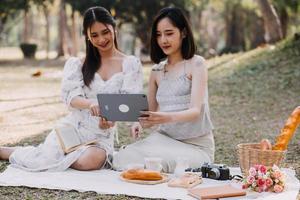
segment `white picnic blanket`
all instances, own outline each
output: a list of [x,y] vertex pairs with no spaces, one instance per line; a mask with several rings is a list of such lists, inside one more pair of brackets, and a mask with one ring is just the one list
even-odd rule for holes
[[[8,167],[4,172],[0,174],[0,186],[24,186],[36,188],[58,189],[63,190],[76,190],[80,192],[93,191],[102,194],[122,194],[141,197],[152,198],[177,199],[192,200],[196,200],[187,194],[187,190],[182,188],[176,188],[168,187],[166,183],[155,185],[141,185],[122,181],[119,177],[120,173],[115,171],[109,170],[83,171],[78,171],[70,169],[62,172],[28,172],[8,166]],[[287,175],[287,189],[282,193],[278,194],[265,192],[266,193],[247,192],[247,197],[229,198],[225,199],[255,199],[274,200],[276,199],[281,200],[286,199],[291,200],[296,199],[300,186],[299,180],[295,176],[295,171],[291,169],[283,169]],[[205,178],[203,183],[196,187],[205,187],[230,183],[230,181],[217,181]],[[231,174],[239,174],[240,172],[239,168],[231,168]]]

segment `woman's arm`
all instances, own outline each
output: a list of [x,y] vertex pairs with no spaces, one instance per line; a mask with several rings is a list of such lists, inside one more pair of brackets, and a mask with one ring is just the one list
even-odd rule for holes
[[76,97],[75,97],[71,100],[70,104],[73,108],[82,109],[90,109],[90,107],[93,103],[92,101],[82,97],[78,96]]
[[[148,99],[149,111],[154,111],[154,112],[158,110],[158,104],[156,100],[156,94],[158,86],[157,83],[157,76],[159,72],[155,71],[151,71],[151,72],[148,83]],[[143,120],[146,119],[143,117],[138,118],[140,119],[139,124],[134,124],[134,125],[131,130],[132,136],[135,138],[139,137],[141,130],[140,126],[138,125],[140,124],[143,128],[149,128],[156,124],[149,123],[151,122],[147,120]],[[146,112],[148,112],[147,110]],[[149,117],[145,117],[147,118]]]
[[157,111],[158,109],[158,104],[156,100],[156,96],[157,88],[158,88],[156,80],[158,71],[151,71],[150,78],[149,77],[148,92],[148,97],[149,111]]
[[73,108],[80,109],[89,109],[92,116],[99,116],[101,115],[100,110],[98,103],[88,99],[78,96],[76,97],[75,97],[71,100],[70,104]]

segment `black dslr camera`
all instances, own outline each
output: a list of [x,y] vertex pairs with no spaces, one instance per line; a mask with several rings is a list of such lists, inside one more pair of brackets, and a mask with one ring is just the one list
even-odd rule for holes
[[209,178],[217,180],[229,180],[230,178],[230,172],[229,168],[225,165],[221,164],[212,164],[204,163],[201,167],[202,177],[205,178]]

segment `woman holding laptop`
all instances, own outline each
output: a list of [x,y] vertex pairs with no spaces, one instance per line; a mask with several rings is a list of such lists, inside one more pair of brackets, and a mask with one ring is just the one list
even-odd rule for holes
[[100,93],[141,93],[143,86],[142,70],[140,60],[133,56],[128,56],[124,54],[118,49],[116,37],[116,24],[114,19],[110,13],[103,7],[92,7],[85,12],[83,22],[83,33],[85,37],[86,49],[86,56],[83,60],[73,57],[67,60],[64,67],[62,83],[62,98],[64,102],[70,109],[71,113],[58,122],[56,126],[71,126],[76,132],[83,143],[93,140],[98,140],[94,145],[84,145],[69,153],[65,153],[59,143],[58,137],[56,133],[56,129],[52,130],[43,143],[36,147],[31,146],[14,148],[4,147],[0,147],[0,159],[8,159],[13,166],[30,171],[46,171],[44,170],[59,171],[64,170],[70,167],[79,170],[92,170],[99,169],[103,167],[110,167],[113,150],[114,136],[116,130],[114,123],[99,119],[100,112],[96,98],[96,95]]
[[139,137],[141,130],[141,126],[145,128],[151,127],[155,125],[159,125],[157,129],[147,137],[123,148],[114,156],[113,161],[114,168],[118,170],[126,169],[128,165],[136,163],[143,163],[145,158],[150,157],[158,157],[162,158],[162,166],[164,172],[174,172],[177,158],[184,159],[190,167],[199,167],[205,162],[213,162],[214,158],[214,140],[212,132],[213,127],[210,117],[208,100],[207,73],[207,68],[204,60],[201,56],[195,55],[196,48],[190,26],[186,18],[180,9],[176,8],[164,8],[158,14],[154,20],[152,28],[151,43],[151,60],[157,64],[153,66],[149,82],[148,103],[149,101],[149,112],[143,112],[149,117],[140,117],[140,124],[132,128],[132,134],[134,138]]

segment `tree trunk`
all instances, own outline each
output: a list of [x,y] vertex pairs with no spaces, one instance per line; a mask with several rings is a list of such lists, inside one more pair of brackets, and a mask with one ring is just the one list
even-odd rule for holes
[[71,20],[72,18],[72,29],[71,33],[72,39],[72,54],[73,56],[77,56],[78,50],[78,42],[77,27],[75,17],[76,17],[75,12],[72,8]]
[[141,53],[145,55],[148,55],[150,51],[150,41],[149,43],[150,37],[150,31],[144,29],[144,27],[151,27],[149,26],[137,26],[136,31],[138,37],[140,38],[142,46],[141,49]]
[[65,9],[65,1],[63,0],[61,0],[60,4],[59,17],[59,37],[58,52],[57,57],[69,55],[70,53],[68,48],[67,39],[67,29],[66,31],[67,21]]
[[250,48],[252,49],[257,47],[265,43],[265,37],[264,39],[265,31],[263,27],[264,23],[263,24],[263,19],[258,17],[255,17],[251,24],[249,28],[250,36],[249,34],[250,40]]
[[0,36],[1,34],[2,33],[4,29],[4,25],[6,21],[6,17],[0,17]]
[[29,20],[29,14],[27,10],[25,10],[24,13],[24,23],[22,42],[24,43],[28,43],[29,41],[29,25],[30,27]]
[[275,9],[274,8],[270,3],[268,0],[257,0],[259,6],[264,20],[264,25],[266,34],[265,37],[266,41],[270,43],[274,43],[282,39],[282,33],[280,21]]
[[288,24],[289,22],[289,18],[286,8],[282,7],[280,10],[280,18],[282,33],[283,38],[285,38],[287,34]]
[[237,3],[231,7],[227,7],[227,13],[225,18],[226,22],[226,43],[225,47],[222,51],[221,53],[236,52],[245,50],[245,42],[244,25],[243,12],[241,6]]
[[45,5],[43,8],[43,9],[46,22],[46,59],[49,59],[49,53],[50,47],[49,49],[50,39],[50,28],[49,15],[49,11]]

